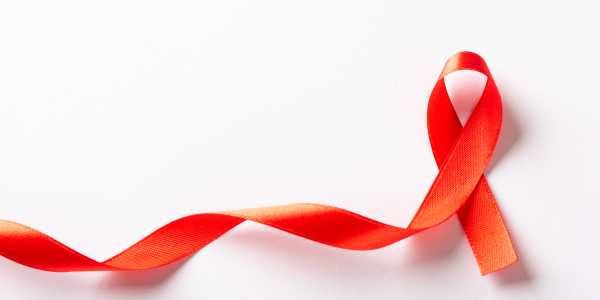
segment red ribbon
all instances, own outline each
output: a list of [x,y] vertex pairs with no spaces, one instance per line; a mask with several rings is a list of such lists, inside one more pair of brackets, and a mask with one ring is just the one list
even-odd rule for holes
[[[104,262],[97,262],[77,252],[35,229],[13,222],[0,220],[0,255],[19,263],[37,269],[55,272],[148,269],[172,263],[200,249],[244,221],[249,220],[263,224],[327,245],[350,250],[370,250],[385,247],[443,222],[456,213],[459,217],[483,276],[516,262],[517,257],[499,211],[483,173],[495,147],[501,127],[502,107],[499,91],[484,60],[475,53],[461,52],[449,58],[430,96],[427,115],[428,133],[439,172],[420,207],[407,228],[391,226],[336,207],[316,204],[299,204],[191,215],[174,221],[162,227],[127,249]],[[449,98],[443,78],[448,74],[460,70],[474,70],[488,77],[485,89],[465,126],[461,125]]]

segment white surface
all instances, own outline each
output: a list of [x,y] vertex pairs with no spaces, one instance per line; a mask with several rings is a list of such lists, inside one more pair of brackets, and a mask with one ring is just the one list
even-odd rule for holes
[[[27,224],[98,260],[107,259],[171,220],[195,213],[303,202],[331,204],[394,225],[407,226],[437,172],[427,138],[425,113],[429,94],[446,60],[457,51],[475,51],[487,60],[504,100],[504,121],[500,140],[486,174],[515,244],[520,261],[506,269],[482,278],[456,217],[442,225],[384,249],[368,252],[353,252],[328,247],[253,223],[245,223],[183,262],[149,271],[55,274],[30,269],[0,257],[0,298],[5,299],[188,299],[210,298],[289,299],[588,299],[600,296],[598,281],[600,227],[597,171],[600,166],[599,37],[598,2],[466,1],[396,1],[374,2],[274,1],[189,1],[148,1],[52,2],[2,1],[0,9],[0,218]],[[464,80],[455,80],[453,94],[468,94],[477,89],[462,88]]]

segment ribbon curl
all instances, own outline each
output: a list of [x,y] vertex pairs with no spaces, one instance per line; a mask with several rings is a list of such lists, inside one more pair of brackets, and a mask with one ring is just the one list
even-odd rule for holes
[[[502,109],[500,94],[485,62],[479,55],[469,52],[460,52],[451,57],[446,64],[430,96],[427,114],[427,122],[430,141],[439,172],[417,212],[407,228],[391,226],[336,207],[317,204],[298,204],[192,215],[178,219],[162,227],[122,252],[103,262],[98,262],[79,253],[37,230],[14,222],[0,220],[0,255],[31,268],[54,272],[133,270],[150,269],[171,263],[185,257],[202,248],[244,221],[249,220],[279,229],[301,237],[334,247],[353,250],[370,250],[385,247],[443,222],[456,213],[459,217],[482,275],[490,273],[507,266],[516,261],[517,257],[497,206],[483,173],[495,147],[501,127]],[[464,127],[460,123],[445,87],[444,76],[459,70],[474,70],[488,77],[486,86],[474,110]]]

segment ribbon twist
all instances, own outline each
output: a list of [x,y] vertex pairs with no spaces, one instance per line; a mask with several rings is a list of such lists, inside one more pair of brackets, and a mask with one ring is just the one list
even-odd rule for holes
[[[336,207],[316,204],[298,204],[192,215],[178,219],[162,227],[122,252],[103,262],[98,262],[79,253],[37,230],[14,222],[0,220],[0,255],[31,268],[54,272],[87,271],[137,270],[159,267],[178,260],[202,248],[242,222],[249,220],[279,229],[301,237],[334,247],[353,250],[370,250],[385,247],[443,222],[457,213],[483,276],[509,265],[518,259],[499,211],[483,173],[495,147],[501,127],[502,109],[500,94],[485,62],[479,55],[469,52],[460,52],[451,57],[446,64],[430,96],[427,115],[428,132],[434,157],[439,168],[439,172],[420,207],[407,228],[391,226]],[[463,128],[452,105],[443,80],[446,75],[457,70],[473,70],[488,76],[486,86],[474,110]]]

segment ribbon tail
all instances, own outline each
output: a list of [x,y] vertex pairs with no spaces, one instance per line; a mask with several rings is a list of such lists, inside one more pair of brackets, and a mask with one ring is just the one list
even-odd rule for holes
[[505,225],[486,179],[483,176],[470,198],[461,208],[457,213],[474,255],[482,275],[488,274],[505,267],[517,261],[517,256]]

